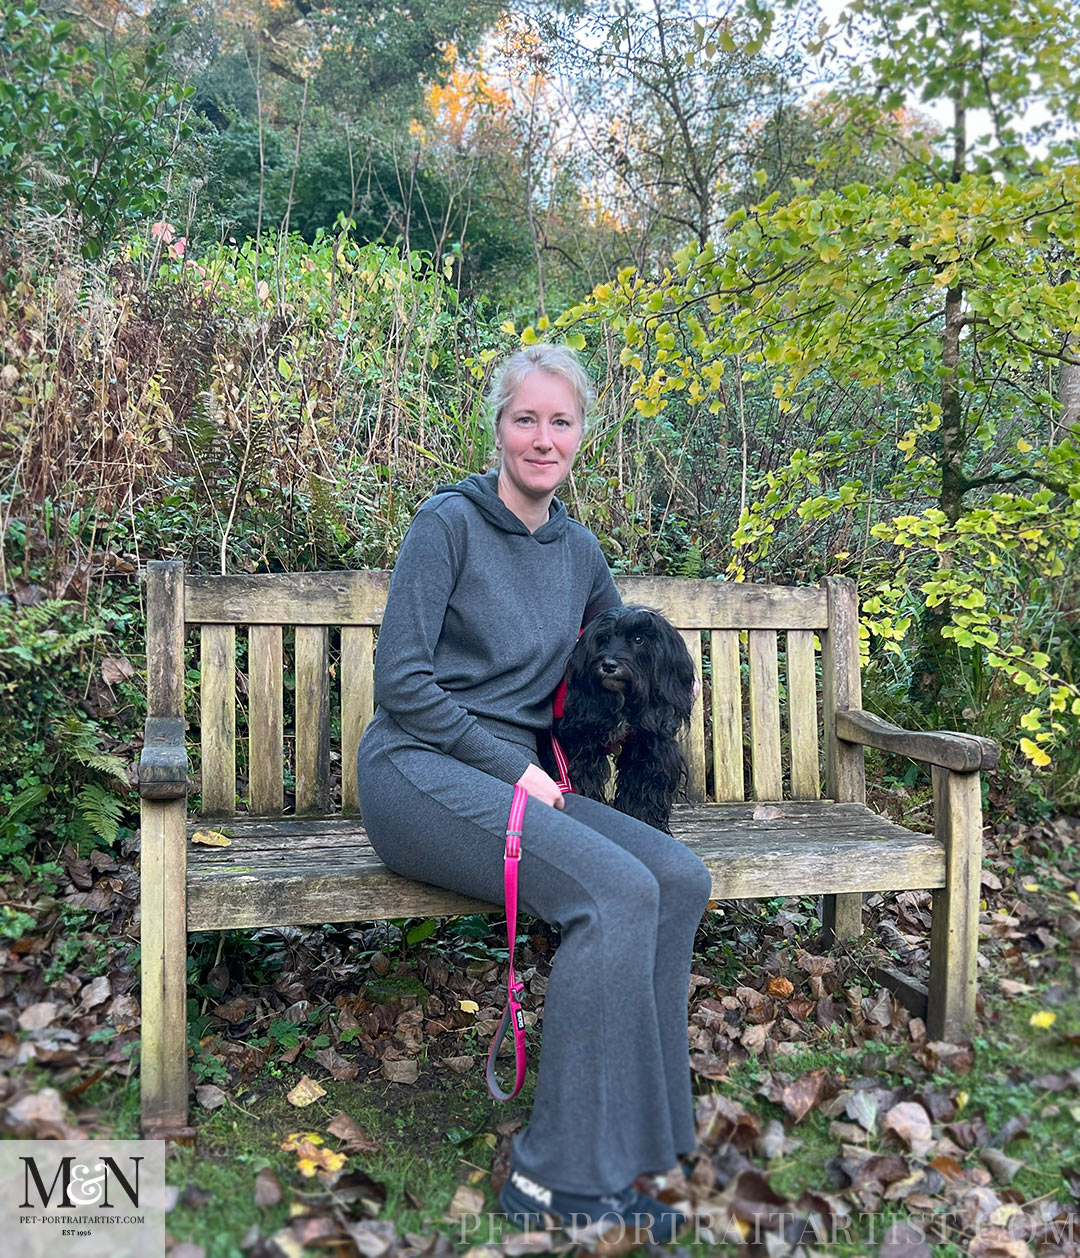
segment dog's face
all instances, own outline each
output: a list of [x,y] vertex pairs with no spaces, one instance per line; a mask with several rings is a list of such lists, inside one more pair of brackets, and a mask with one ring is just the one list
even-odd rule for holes
[[662,615],[646,607],[628,606],[608,610],[589,621],[568,662],[567,685],[601,689],[620,697],[626,707],[641,708],[659,704],[689,711],[694,676],[692,660],[679,634]]

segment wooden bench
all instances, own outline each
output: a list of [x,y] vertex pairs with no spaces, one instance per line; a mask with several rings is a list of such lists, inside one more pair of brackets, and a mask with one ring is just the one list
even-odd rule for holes
[[[181,560],[146,564],[148,716],[139,768],[141,807],[142,1124],[145,1135],[190,1141],[186,1036],[186,932],[504,910],[391,873],[371,850],[357,814],[355,748],[373,709],[373,651],[389,584],[388,571],[218,576],[186,575]],[[826,578],[821,587],[787,587],[673,578],[624,577],[616,581],[625,600],[661,608],[679,628],[704,678],[711,719],[708,747],[703,699],[696,703],[686,746],[690,765],[689,802],[677,807],[671,829],[708,864],[720,899],[820,895],[826,943],[860,934],[862,892],[932,888],[931,959],[926,987],[882,968],[880,975],[926,1023],[931,1038],[955,1039],[971,1027],[974,1019],[982,826],[979,770],[997,763],[994,743],[967,734],[906,732],[861,710],[856,588],[850,579]],[[902,754],[932,765],[936,833],[920,834],[878,816],[865,805],[864,745]],[[202,818],[188,818],[184,707],[185,637],[196,624],[199,629]],[[236,812],[236,626],[247,626],[248,793],[245,813]],[[341,812],[331,815],[331,687],[340,695]],[[229,847],[194,846],[188,837],[211,818],[232,836]],[[284,815],[283,746],[292,739],[296,811]],[[290,654],[295,683],[295,728],[284,726],[283,661]],[[753,820],[755,801],[782,801],[777,820]],[[330,677],[329,630],[341,628],[337,676]],[[749,802],[744,784],[744,756],[749,760]]]

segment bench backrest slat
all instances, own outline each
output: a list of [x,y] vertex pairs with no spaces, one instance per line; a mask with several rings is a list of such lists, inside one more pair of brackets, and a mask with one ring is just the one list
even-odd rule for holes
[[[226,576],[186,575],[184,615],[188,623],[361,625],[379,626],[391,577],[388,571],[345,571],[328,573],[235,574]],[[775,586],[664,577],[620,577],[616,579],[626,601],[656,607],[685,629],[825,628],[829,620],[825,588]]]
[[791,766],[791,796],[796,799],[818,798],[820,794],[820,770],[818,728],[818,710],[813,635],[810,630],[789,630],[786,636],[788,704]]
[[283,635],[281,626],[253,624],[248,627],[249,646],[248,702],[249,706],[249,805],[251,812],[260,815],[280,814],[283,809],[283,746],[284,724],[283,699]]
[[358,795],[355,751],[364,729],[374,714],[374,685],[373,681],[374,633],[370,626],[344,626],[341,633],[341,714],[343,755],[342,760],[342,807],[345,812],[358,812]]
[[325,625],[299,624],[295,631],[295,771],[297,815],[318,815],[330,812],[329,668],[328,631]]
[[[341,795],[343,812],[357,811],[356,747],[373,713],[373,660],[390,577],[388,571],[185,577],[182,614],[187,626],[200,626],[203,813],[230,816],[236,808],[236,625],[248,632],[248,673],[238,678],[248,706],[248,809],[253,815],[278,816],[284,808],[284,746],[292,736],[296,815],[319,815],[331,811],[331,712],[340,713]],[[658,608],[677,626],[705,684],[682,742],[690,770],[687,795],[692,800],[820,798],[824,752],[826,793],[830,798],[862,799],[860,750],[836,744],[832,712],[860,705],[857,606],[853,582],[827,578],[821,587],[786,587],[685,579],[617,576],[623,600]],[[295,677],[293,732],[286,730],[284,691],[285,668]],[[329,630],[340,627],[340,657],[331,682]],[[161,675],[153,684],[167,698],[174,687]],[[170,640],[164,624],[156,640]],[[815,633],[820,636],[821,656],[814,650]]]
[[234,625],[204,624],[200,628],[200,710],[203,812],[217,814],[232,814],[235,810],[236,775],[235,770],[235,637],[236,631]]

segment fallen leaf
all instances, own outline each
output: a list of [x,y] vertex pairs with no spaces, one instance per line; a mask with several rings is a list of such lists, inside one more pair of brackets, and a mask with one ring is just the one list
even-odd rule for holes
[[755,808],[751,819],[757,821],[766,821],[780,819],[784,816],[782,810],[772,805],[764,804],[758,804]]
[[118,682],[130,679],[134,674],[135,668],[132,662],[126,657],[117,657],[107,656],[102,659],[101,671],[103,679],[110,687]]
[[54,1021],[58,1007],[54,1002],[40,1002],[28,1006],[18,1018],[18,1026],[25,1031],[39,1030],[48,1026]]
[[204,845],[221,847],[231,845],[232,840],[220,832],[214,831],[200,831],[195,832],[191,837],[191,842]]
[[328,1132],[344,1142],[344,1147],[353,1151],[367,1153],[375,1153],[381,1151],[381,1145],[370,1137],[360,1125],[344,1111],[339,1111],[331,1121],[327,1128]]
[[823,1066],[805,1074],[784,1088],[781,1095],[781,1103],[796,1122],[800,1121],[820,1102],[823,1090],[828,1078],[828,1069]]
[[107,976],[102,975],[95,978],[83,988],[81,999],[81,1005],[83,1009],[91,1009],[103,1003],[111,994],[111,983]]
[[398,1060],[388,1060],[384,1059],[381,1065],[381,1073],[384,1078],[392,1082],[410,1084],[416,1081],[419,1073],[417,1060],[410,1058]]
[[900,1102],[888,1111],[882,1123],[882,1134],[891,1131],[917,1156],[922,1156],[933,1144],[930,1118],[922,1105],[915,1102]]
[[213,1110],[222,1106],[226,1100],[226,1096],[222,1089],[213,1084],[204,1084],[195,1088],[195,1095],[200,1105],[205,1109]]
[[320,1085],[305,1074],[292,1090],[287,1093],[286,1099],[294,1106],[301,1107],[308,1105],[326,1094],[325,1090]]
[[485,1197],[481,1190],[463,1184],[458,1186],[447,1210],[447,1219],[455,1222],[463,1217],[472,1216],[478,1216],[483,1212]]
[[259,1171],[255,1178],[254,1193],[254,1203],[258,1206],[273,1206],[279,1203],[282,1197],[282,1189],[275,1173],[272,1168],[266,1167]]
[[890,1224],[883,1237],[878,1253],[878,1258],[930,1258],[932,1251],[921,1228],[901,1220],[897,1220]]

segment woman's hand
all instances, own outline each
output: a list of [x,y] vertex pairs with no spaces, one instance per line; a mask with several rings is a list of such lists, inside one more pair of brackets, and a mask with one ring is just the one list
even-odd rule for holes
[[563,794],[553,779],[540,767],[531,763],[515,784],[524,787],[529,795],[544,803],[561,810],[565,807]]

